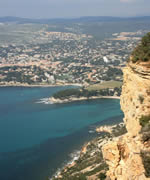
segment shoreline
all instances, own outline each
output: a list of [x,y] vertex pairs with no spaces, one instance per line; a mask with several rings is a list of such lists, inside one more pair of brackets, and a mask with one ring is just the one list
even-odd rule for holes
[[51,97],[49,98],[49,102],[52,104],[58,104],[67,103],[79,101],[89,100],[100,99],[120,99],[120,97],[118,96],[93,96],[88,98],[86,97],[75,98],[71,97],[73,98],[61,99],[57,99],[53,97]]
[[71,83],[69,84],[70,83],[66,84],[53,84],[55,85],[49,84],[38,84],[34,85],[24,84],[8,84],[4,85],[6,84],[2,85],[0,83],[0,87],[52,87],[67,86],[74,86],[81,87],[84,85],[82,84],[77,84],[79,83],[75,84]]
[[[55,173],[55,170],[66,162],[74,158],[70,157],[70,152],[74,152],[74,150],[81,150],[80,146],[84,145],[84,142],[88,141],[94,136],[94,133],[87,133],[95,128],[95,123],[100,123],[94,115],[95,109],[92,112],[93,119],[91,116],[90,121],[87,125],[80,128],[72,133],[72,127],[75,128],[71,124],[67,130],[69,134],[65,138],[64,136],[55,139],[51,138],[47,139],[39,146],[37,144],[37,149],[33,146],[33,153],[29,153],[29,158],[34,159],[31,162],[31,166],[27,163],[18,167],[16,174],[10,174],[12,177],[17,179],[18,175],[22,169],[20,168],[26,168],[31,167],[32,172],[32,173],[25,175],[29,180],[31,176],[36,177],[44,176],[45,177],[54,173]],[[70,123],[70,121],[74,117],[71,115],[77,114],[73,107],[70,108],[61,106],[63,107],[41,105],[32,104],[42,97],[41,92],[46,92],[47,94],[44,94],[44,96],[49,96],[47,91],[52,90],[49,88],[45,91],[44,88],[39,91],[37,95],[33,93],[35,97],[31,102],[32,94],[24,93],[23,96],[26,95],[29,97],[29,100],[25,100],[25,98],[18,92],[17,88],[13,89],[9,88],[8,94],[10,94],[13,98],[10,99],[8,103],[9,103],[11,99],[12,108],[14,105],[14,99],[19,98],[19,103],[17,103],[17,108],[18,112],[22,112],[25,113],[29,112],[29,116],[32,115],[31,112],[35,113],[36,124],[38,124],[38,118],[40,117],[40,114],[36,115],[40,111],[42,112],[41,116],[41,120],[39,122],[44,122],[45,125],[46,121],[51,124],[51,118],[53,122],[53,119],[58,119],[58,122],[63,123],[61,117],[69,117],[67,122]],[[41,172],[34,172],[34,165],[36,166],[37,162],[35,158],[35,153],[39,153],[41,158],[37,161],[39,162],[38,169],[41,169]],[[26,148],[25,151],[21,151],[17,160],[22,161],[26,160],[26,156],[23,154],[30,152]],[[117,112],[113,113],[114,117],[115,116],[120,114],[116,107]],[[11,90],[16,91],[15,96],[12,96]],[[4,157],[2,158],[6,164],[9,163],[9,158],[7,162]],[[81,117],[78,114],[77,118],[74,118],[74,122]],[[60,114],[56,117],[60,117],[59,119],[54,117],[53,114]],[[4,101],[10,98],[6,98],[1,94],[4,100]],[[58,128],[58,124],[56,122],[56,129],[61,129],[63,128]],[[16,157],[12,158],[12,162],[15,163],[15,158]],[[15,170],[15,167],[10,167],[12,171]],[[64,115],[64,113],[68,113],[69,111],[70,115]],[[85,121],[87,118],[87,112],[85,114]],[[28,119],[23,122],[28,123],[29,119]],[[54,131],[61,134],[62,131]],[[17,116],[22,114],[16,112]],[[33,118],[35,116],[32,116],[33,122],[34,124],[35,122]],[[2,92],[5,94],[5,87]],[[27,110],[19,110],[26,108],[27,106]],[[47,111],[52,112],[52,113],[47,114]],[[5,172],[5,166],[2,170]],[[117,104],[120,102],[115,102],[113,103]],[[75,105],[74,107],[77,107],[77,111],[79,108]],[[46,117],[42,115],[46,113]],[[108,118],[112,118],[108,114]],[[20,118],[18,118],[18,122],[20,122]],[[22,98],[25,103],[22,103]],[[64,111],[64,108],[67,109],[67,111]],[[85,110],[84,106],[83,104],[83,110]],[[86,112],[88,111],[88,104],[87,108]],[[55,156],[52,154],[56,152]],[[37,111],[34,111],[36,107]],[[49,127],[46,124],[45,127]],[[62,144],[63,141],[66,144]],[[44,161],[42,157],[45,157]],[[6,175],[3,172],[2,175]],[[83,115],[80,119],[82,120]],[[30,89],[26,91],[29,92]],[[91,107],[96,107],[92,105]],[[33,106],[33,111],[31,110]],[[11,131],[13,129],[10,127]],[[59,159],[56,159],[56,155],[57,157]],[[99,117],[101,118],[101,114]],[[15,155],[17,155],[17,151]],[[99,108],[98,113],[99,115]],[[11,122],[11,115],[10,120]],[[47,119],[44,121],[42,120]],[[21,95],[21,99],[20,96],[18,96]],[[92,120],[95,119],[95,121]],[[73,120],[71,123],[72,124]],[[80,121],[79,124],[80,126]],[[69,126],[65,127],[66,128]],[[33,166],[33,171],[32,169]],[[51,130],[51,126],[50,127]]]
[[[76,164],[77,166],[77,161],[84,155],[87,153],[88,145],[90,145],[93,140],[95,140],[95,138],[89,141],[84,143],[80,149],[79,151],[79,149],[72,152],[73,155],[72,158],[61,167],[57,169],[55,173],[50,177],[49,176],[49,180],[53,180],[55,178],[61,178],[63,177],[61,173],[63,172],[61,171],[67,172],[68,169],[74,167]],[[118,123],[109,125],[101,125],[96,126],[94,131],[96,131],[94,132],[98,134],[101,133],[107,133],[112,134],[113,129],[115,129],[119,124],[119,127],[123,127],[124,125],[124,123],[122,122]],[[102,136],[104,135],[99,135],[99,139],[101,139],[101,146],[100,148],[112,138],[104,137]]]

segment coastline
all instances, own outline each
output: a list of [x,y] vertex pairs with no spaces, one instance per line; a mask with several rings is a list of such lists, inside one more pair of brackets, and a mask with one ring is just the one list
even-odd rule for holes
[[57,99],[53,97],[51,97],[49,98],[49,102],[52,104],[57,104],[66,103],[78,101],[90,100],[99,99],[120,99],[120,97],[118,96],[94,96],[87,98],[88,97],[83,97],[77,98],[73,97],[65,99]]
[[[69,170],[73,168],[74,169],[77,165],[78,167],[78,161],[88,154],[90,153],[92,157],[94,154],[93,155],[93,150],[95,151],[97,149],[99,153],[99,149],[101,151],[102,146],[112,139],[112,138],[116,138],[113,136],[114,132],[112,131],[119,131],[124,127],[124,123],[122,122],[119,123],[110,125],[99,125],[95,128],[95,132],[100,135],[99,136],[99,137],[93,139],[89,141],[84,143],[81,148],[80,150],[77,150],[72,153],[73,155],[71,160],[70,160],[66,163],[60,168],[58,168],[54,174],[50,177],[49,176],[49,180],[58,180],[62,178],[63,178],[64,174],[68,173]],[[90,147],[93,143],[98,145],[98,147],[94,146],[95,150],[94,149],[90,149],[89,151],[89,145]],[[90,165],[84,170],[90,171]],[[100,161],[103,161],[103,157],[102,160]],[[104,134],[105,132],[105,136]],[[110,133],[110,137],[109,135]]]
[[76,83],[78,84],[71,83],[61,84],[38,84],[32,85],[28,84],[24,84],[18,83],[20,84],[5,84],[1,85],[0,83],[0,87],[52,87],[67,86],[74,86],[81,87],[84,85],[80,84]]
[[[14,179],[19,180],[21,174],[24,180],[29,179],[33,179],[40,180],[42,175],[43,179],[49,175],[49,177],[55,173],[57,169],[63,167],[67,162],[71,161],[76,154],[77,150],[80,150],[84,143],[89,141],[97,136],[96,133],[93,133],[96,125],[101,123],[101,119],[102,120],[109,118],[108,122],[110,122],[113,117],[120,115],[119,106],[119,101],[116,100],[107,105],[110,107],[115,103],[115,110],[116,111],[112,110],[112,116],[109,112],[109,115],[103,117],[99,111],[99,105],[101,103],[94,101],[90,104],[87,102],[79,107],[77,103],[67,106],[62,104],[62,105],[35,105],[36,101],[43,98],[48,97],[54,92],[55,92],[55,88],[36,88],[32,90],[32,88],[8,88],[8,90],[2,87],[1,96],[4,98],[1,98],[1,104],[6,103],[10,103],[10,123],[5,122],[7,128],[9,123],[10,130],[8,132],[13,134],[13,127],[11,126],[12,118],[15,113],[11,114],[15,107],[16,116],[13,121],[17,125],[21,128],[14,127],[20,132],[22,126],[20,120],[25,124],[25,123],[31,127],[35,127],[37,133],[30,128],[29,127],[30,131],[27,132],[28,136],[30,132],[33,133],[31,141],[35,138],[40,139],[38,136],[46,135],[45,134],[48,127],[48,134],[52,128],[53,131],[53,124],[56,124],[56,130],[59,129],[59,131],[55,131],[57,136],[58,133],[60,133],[60,137],[52,138],[48,138],[41,144],[36,146],[32,146],[30,150],[27,148],[20,152],[10,153],[7,159],[3,156],[1,160],[1,165],[4,163],[10,167],[7,169],[3,165],[1,176],[0,174],[1,179],[5,179],[5,177],[10,176]],[[17,166],[10,166],[9,164],[11,159],[11,163],[16,165],[16,156],[19,162],[25,161],[26,163],[19,165],[17,170],[14,168]],[[23,128],[22,132],[23,136],[21,134],[18,138],[24,145],[24,141],[22,142],[22,138],[26,132],[26,128]],[[63,122],[68,125],[64,125],[68,136],[63,136],[64,132],[65,131],[61,131]],[[91,116],[87,118],[87,114],[89,107],[93,107],[91,112]],[[80,109],[83,113],[82,108],[86,112],[82,115],[79,111]],[[1,111],[5,116],[5,111],[1,107]],[[41,170],[36,172],[34,166]],[[5,170],[11,172],[7,175],[5,174]],[[80,128],[80,124],[82,124],[82,121],[85,125]],[[72,132],[72,128],[76,128],[78,129]],[[31,163],[28,163],[27,159],[31,159]],[[25,169],[29,169],[31,171],[22,171]],[[63,88],[59,88],[56,87],[57,91]],[[37,155],[40,155],[37,162]],[[99,113],[95,117],[95,112]],[[94,105],[98,103],[98,107]],[[89,119],[89,123],[85,122]],[[12,93],[13,90],[17,93]],[[104,108],[102,104],[100,107]],[[16,170],[15,175],[13,172]],[[24,116],[27,114],[28,112],[28,116]],[[76,125],[78,120],[78,126]],[[42,130],[40,132],[40,126]],[[4,139],[4,143],[6,142]]]
[[[99,99],[120,99],[120,96],[99,96],[83,97],[78,97],[80,98],[72,97],[64,99],[57,99],[52,96],[52,97],[47,98],[46,100],[46,104],[60,104],[73,102],[80,101],[90,100]],[[82,87],[85,85],[77,83],[73,83],[57,84],[36,84],[32,85],[24,83],[18,83],[16,84],[0,84],[0,88],[3,87],[26,87],[30,88],[39,87],[60,87],[71,86]],[[45,103],[44,101],[41,102]]]

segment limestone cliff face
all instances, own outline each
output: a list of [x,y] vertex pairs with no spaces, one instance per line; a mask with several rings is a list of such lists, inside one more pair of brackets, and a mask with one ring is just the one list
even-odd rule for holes
[[124,80],[122,89],[121,102],[121,107],[124,113],[125,118],[124,119],[128,132],[131,136],[135,136],[140,133],[141,127],[139,123],[139,118],[143,115],[149,115],[150,113],[150,63],[146,63],[136,64],[129,63],[123,72],[124,72]]
[[[145,143],[142,139],[142,135],[141,130],[142,128],[139,121],[142,115],[146,116],[150,115],[150,62],[134,64],[130,62],[124,70],[123,69],[124,75],[124,80],[122,89],[121,102],[121,108],[124,113],[124,121],[126,125],[127,130],[127,134],[117,138],[103,146],[103,155],[106,161],[109,166],[109,170],[107,174],[111,180],[145,180],[150,179],[145,176],[145,169],[141,155],[142,151],[150,152],[150,143],[148,139]],[[150,169],[150,163],[149,166]]]

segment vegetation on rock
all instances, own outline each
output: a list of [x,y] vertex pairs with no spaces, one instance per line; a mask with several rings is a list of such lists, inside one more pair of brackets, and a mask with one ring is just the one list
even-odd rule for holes
[[144,97],[141,95],[139,95],[139,99],[138,99],[140,102],[142,104],[144,100]]
[[148,124],[149,126],[150,120],[150,115],[144,116],[142,115],[140,119],[140,125],[143,127],[147,126]]
[[145,170],[145,175],[146,177],[150,177],[150,152],[148,151],[145,151],[141,152],[141,155],[143,163]]
[[54,176],[53,175],[52,180],[79,180],[98,179],[102,180],[106,179],[107,176],[106,173],[108,170],[108,166],[105,161],[103,157],[102,150],[103,143],[107,142],[108,140],[112,140],[113,137],[116,137],[126,133],[124,124],[120,124],[113,126],[113,127],[111,135],[110,133],[101,132],[100,136],[99,136],[86,144],[84,147],[85,151],[81,151],[79,159],[74,162],[74,165],[70,166],[67,166],[63,168],[58,176]]
[[105,180],[106,178],[106,174],[102,173],[100,173],[98,177],[101,179],[99,180]]
[[150,32],[146,34],[142,39],[140,43],[134,50],[131,55],[131,60],[134,64],[135,63],[138,61],[142,61],[146,62],[150,60]]
[[140,120],[140,124],[142,127],[141,131],[142,135],[142,138],[143,142],[148,142],[150,139],[150,115],[146,116],[141,116]]

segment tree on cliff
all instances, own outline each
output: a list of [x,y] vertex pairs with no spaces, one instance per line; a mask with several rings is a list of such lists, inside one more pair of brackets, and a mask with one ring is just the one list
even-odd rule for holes
[[130,60],[134,63],[136,63],[138,61],[142,61],[146,62],[150,60],[150,32],[146,34],[142,39],[140,43],[133,51],[131,55],[131,56]]

